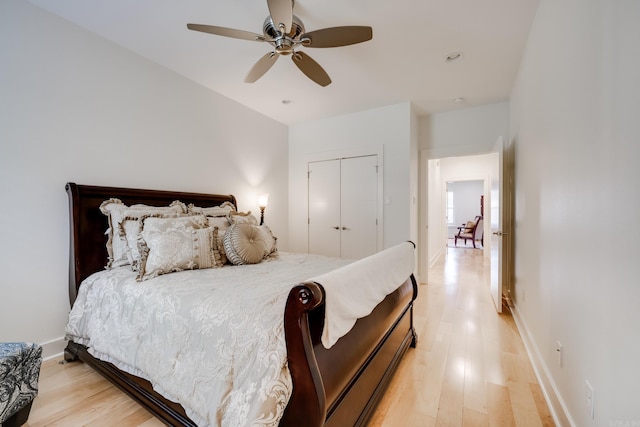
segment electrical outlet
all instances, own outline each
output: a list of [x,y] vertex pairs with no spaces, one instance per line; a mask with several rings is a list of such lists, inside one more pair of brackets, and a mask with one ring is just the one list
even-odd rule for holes
[[594,390],[590,383],[586,380],[585,381],[585,400],[587,412],[592,420],[593,418],[594,420]]
[[560,341],[557,341],[556,350],[557,360],[559,368],[560,367],[562,367],[563,363],[563,349],[562,345]]

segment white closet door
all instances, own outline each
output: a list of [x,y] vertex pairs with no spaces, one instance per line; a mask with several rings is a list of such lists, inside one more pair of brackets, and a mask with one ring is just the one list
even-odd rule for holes
[[341,258],[359,259],[376,253],[377,245],[377,218],[378,202],[377,155],[361,157],[347,158],[341,159]]
[[336,257],[340,257],[340,160],[330,160],[329,161],[309,162],[308,167],[308,222],[308,252],[310,253]]

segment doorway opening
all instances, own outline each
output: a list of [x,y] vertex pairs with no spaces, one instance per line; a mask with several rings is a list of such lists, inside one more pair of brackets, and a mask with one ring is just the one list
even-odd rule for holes
[[[426,237],[428,260],[428,266],[432,266],[440,257],[445,256],[450,236],[453,245],[453,234],[462,223],[481,215],[483,219],[483,238],[489,234],[491,193],[490,179],[495,161],[495,153],[489,153],[480,155],[434,159],[427,159],[427,200],[426,219],[428,232]],[[463,188],[470,182],[469,191],[461,190],[462,203],[469,206],[460,211],[459,215],[449,213],[447,205],[448,199],[448,183],[460,183]],[[489,245],[485,237],[482,249],[488,249]],[[478,192],[474,195],[464,196],[462,192],[469,193]],[[454,211],[455,213],[456,197],[454,193]],[[487,251],[483,250],[484,256],[488,256]]]

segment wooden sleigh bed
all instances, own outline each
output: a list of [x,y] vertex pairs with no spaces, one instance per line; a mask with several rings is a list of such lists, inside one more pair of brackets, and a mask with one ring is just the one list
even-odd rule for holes
[[[413,302],[417,296],[417,286],[414,276],[410,275],[367,316],[358,320],[353,328],[328,350],[322,345],[321,340],[324,319],[325,297],[323,286],[319,283],[307,282],[292,286],[287,299],[284,320],[288,366],[293,381],[293,392],[280,423],[281,426],[331,426],[340,427],[365,425],[375,408],[399,363],[409,346],[415,347],[417,338],[413,325]],[[66,189],[69,198],[70,218],[70,243],[69,298],[72,307],[76,299],[81,282],[92,274],[104,269],[107,258],[105,246],[105,231],[108,226],[106,218],[98,208],[105,199],[117,198],[126,204],[144,204],[154,206],[165,206],[175,200],[206,206],[216,206],[226,202],[237,203],[234,196],[79,185],[68,182]],[[192,426],[196,425],[186,414],[182,406],[163,397],[154,390],[149,382],[120,370],[112,364],[93,357],[84,346],[70,340],[64,354],[67,361],[80,360],[91,366],[133,398],[166,424]]]

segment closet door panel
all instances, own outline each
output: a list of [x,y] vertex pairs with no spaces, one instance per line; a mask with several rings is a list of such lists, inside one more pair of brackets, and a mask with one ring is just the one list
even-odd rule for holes
[[341,258],[359,259],[375,253],[377,246],[377,207],[378,203],[377,166],[377,156],[365,156],[363,157],[345,158],[341,160],[341,197],[340,201],[341,209]]
[[336,257],[340,257],[340,160],[331,160],[329,161],[309,162],[308,167],[309,176],[308,181],[308,222],[308,252],[310,253]]

